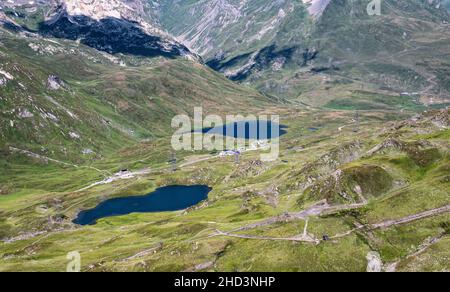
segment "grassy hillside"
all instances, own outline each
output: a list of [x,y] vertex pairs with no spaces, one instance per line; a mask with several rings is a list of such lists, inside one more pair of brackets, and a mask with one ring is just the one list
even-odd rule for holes
[[[425,0],[401,1],[382,1],[381,16],[368,16],[367,11],[367,1],[332,0],[321,14],[310,15],[305,4],[300,1],[189,1],[181,3],[177,1],[162,1],[160,13],[163,27],[201,54],[212,68],[222,72],[231,79],[250,84],[264,92],[281,97],[316,106],[324,106],[335,97],[347,97],[357,90],[364,90],[371,94],[385,94],[386,106],[391,106],[388,100],[392,95],[397,97],[402,93],[410,98],[410,102],[417,100],[424,104],[447,103],[450,88],[447,76],[450,37],[448,33],[449,14],[443,7],[432,4]],[[370,98],[359,97],[362,103],[371,104]],[[374,107],[370,104],[367,109]]]
[[[450,163],[448,151],[450,144],[448,97],[448,14],[423,0],[384,0],[383,16],[369,17],[364,13],[366,1],[332,0],[323,13],[311,17],[302,1],[192,1],[153,2],[152,18],[165,15],[162,24],[205,53],[215,71],[199,62],[180,57],[169,58],[123,53],[107,54],[108,48],[95,49],[75,40],[45,37],[9,26],[0,30],[0,271],[65,271],[68,263],[67,254],[76,250],[81,254],[81,271],[366,271],[369,262],[376,261],[384,271],[449,271]],[[196,106],[202,106],[205,114],[277,114],[287,133],[279,138],[280,154],[274,162],[262,162],[263,148],[244,151],[238,160],[207,151],[173,151],[171,144],[171,119],[178,114],[192,115]],[[100,219],[96,225],[80,226],[73,223],[80,211],[90,209],[109,199],[142,195],[164,186],[205,184],[212,188],[208,199],[188,209],[176,212],[138,213]],[[15,15],[14,19],[30,27],[38,27],[42,19]],[[269,94],[260,94],[254,87]]]
[[[278,41],[282,47],[287,47],[308,31],[303,24],[308,22],[307,11],[301,1],[266,1],[262,0],[254,1],[215,1],[187,1],[183,2],[175,1],[161,1],[160,16],[161,26],[171,33],[175,35],[208,60],[221,57],[232,58],[257,51],[269,46]],[[301,26],[292,27],[296,24]]]
[[176,115],[182,113],[193,115],[193,107],[204,106],[205,112],[223,113],[240,108],[245,112],[271,102],[270,100],[251,89],[234,84],[219,74],[198,63],[182,59],[172,59],[156,58],[148,59],[125,55],[111,55],[97,51],[70,41],[46,39],[30,37],[22,37],[1,29],[2,40],[0,47],[1,72],[2,83],[0,87],[1,105],[1,147],[12,146],[55,158],[63,158],[72,161],[81,160],[92,155],[82,155],[82,151],[95,153],[97,157],[132,143],[143,140],[152,140],[157,137],[170,136],[172,132],[170,127],[171,119]]
[[[366,12],[366,1],[336,1],[331,2],[320,18],[316,22],[309,38],[303,42],[311,50],[317,53],[307,66],[300,68],[294,64],[287,62],[282,71],[267,70],[248,80],[261,89],[266,89],[274,94],[295,98],[304,103],[323,106],[327,104],[333,96],[340,96],[336,103],[355,95],[355,91],[366,91],[370,94],[385,95],[383,103],[389,107],[392,99],[396,99],[400,96],[409,97],[410,102],[418,101],[425,104],[447,103],[449,88],[446,71],[449,51],[448,14],[428,5],[425,1],[382,1],[382,16],[368,16]],[[358,96],[359,101],[367,104],[366,109],[372,108],[372,98],[368,96]]]
[[[95,181],[96,173],[90,169],[62,168],[56,164],[24,163],[22,167],[47,172],[45,181],[39,174],[25,176],[30,183],[15,190],[13,184],[20,185],[23,174],[17,173],[10,186],[0,198],[1,205],[0,222],[4,242],[0,244],[0,270],[66,270],[66,253],[76,250],[82,255],[82,271],[361,271],[365,271],[369,252],[378,252],[386,270],[421,270],[444,271],[450,268],[444,259],[448,254],[448,211],[437,211],[449,204],[448,197],[448,111],[431,112],[405,121],[385,123],[388,113],[365,112],[358,134],[353,131],[352,116],[345,112],[312,112],[278,108],[283,123],[289,126],[287,135],[281,138],[281,158],[273,163],[258,163],[259,151],[245,153],[237,166],[233,159],[222,159],[207,155],[208,160],[195,163],[195,153],[185,159],[194,162],[185,167],[182,160],[176,173],[170,167],[147,157],[159,157],[161,148],[146,143],[120,151],[94,165],[99,168],[116,165],[128,166],[135,171],[132,161],[145,159],[152,172],[86,189],[79,189]],[[207,201],[191,209],[181,212],[138,214],[101,219],[95,226],[79,227],[70,222],[80,210],[91,208],[107,198],[144,194],[164,185],[200,183],[214,188]],[[315,207],[319,214],[301,215]],[[316,191],[326,185],[326,192]]]

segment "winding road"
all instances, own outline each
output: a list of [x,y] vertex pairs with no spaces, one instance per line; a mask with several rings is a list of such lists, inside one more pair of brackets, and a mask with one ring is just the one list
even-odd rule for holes
[[[236,232],[245,231],[274,224],[280,222],[288,222],[296,220],[307,220],[307,218],[311,216],[328,215],[342,211],[356,209],[365,206],[365,204],[357,204],[345,206],[330,206],[322,201],[306,210],[298,213],[292,213],[281,216],[271,218],[261,222],[247,225],[243,227],[227,232],[216,230],[214,234],[210,235],[209,237],[223,236],[246,239],[269,240],[278,241],[289,241],[311,243],[318,244],[321,242],[315,236],[307,233],[307,227],[302,235],[291,237],[279,237],[281,238],[248,235],[236,234]],[[385,229],[394,226],[406,224],[415,221],[444,214],[450,212],[450,205],[445,206],[440,208],[434,209],[404,217],[396,220],[389,220],[374,224],[361,225],[356,228],[344,233],[335,235],[330,237],[330,240],[335,239],[343,238],[348,236],[359,230],[365,229],[370,230]]]

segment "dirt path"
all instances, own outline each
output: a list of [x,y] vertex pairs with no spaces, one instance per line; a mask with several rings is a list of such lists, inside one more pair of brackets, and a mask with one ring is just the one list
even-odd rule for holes
[[74,164],[54,159],[34,153],[30,151],[17,148],[13,147],[9,147],[10,152],[14,152],[26,155],[29,157],[38,159],[46,162],[50,161],[61,165],[77,168],[85,168],[94,170],[100,173],[106,177],[108,175],[112,175],[109,171],[105,170],[101,170],[97,168],[89,166],[81,166]]
[[232,232],[236,232],[249,230],[270,225],[281,222],[289,222],[299,220],[305,220],[309,217],[313,216],[326,215],[330,215],[339,212],[349,210],[357,209],[365,206],[366,203],[347,205],[331,206],[324,200],[313,205],[307,209],[299,212],[287,213],[258,222],[247,225],[231,231]]
[[158,245],[154,247],[147,250],[145,250],[134,255],[120,260],[116,260],[116,262],[125,262],[141,258],[153,253],[163,248],[163,246],[162,244],[158,244]]
[[209,157],[201,158],[191,161],[189,161],[180,165],[179,167],[181,168],[195,164],[202,162],[211,160],[217,158],[219,158],[219,156],[211,156]]
[[222,236],[238,238],[245,239],[269,240],[276,241],[288,241],[303,242],[308,243],[319,244],[320,240],[314,238],[307,235],[305,238],[304,234],[298,236],[287,238],[263,237],[265,236],[242,235],[225,232],[218,230],[216,230],[216,234],[213,236]]
[[427,238],[419,247],[416,251],[409,255],[404,258],[404,259],[391,263],[385,265],[385,271],[388,272],[396,272],[401,261],[410,259],[412,258],[420,255],[426,251],[432,246],[436,244],[446,237],[445,236],[444,234],[439,235],[439,236],[431,238]]
[[[109,177],[105,177],[105,179],[100,181],[95,182],[85,187],[79,189],[73,192],[81,192],[92,188],[101,185],[109,184],[116,181],[121,180],[130,179],[142,176],[150,173],[150,169],[141,169],[143,170],[134,171],[134,172],[128,171],[130,172],[111,174],[111,172]],[[210,157],[202,158],[187,162],[179,166],[180,168],[188,166],[202,162],[214,159],[214,158],[218,158],[218,156],[212,156]],[[169,167],[164,167],[166,168],[162,168],[162,170],[171,168]]]
[[10,151],[26,155],[32,158],[38,159],[47,162],[53,162],[62,165],[77,168],[82,168],[91,169],[96,171],[100,173],[104,176],[103,180],[95,182],[87,186],[74,191],[72,192],[81,192],[89,189],[99,185],[109,184],[115,181],[129,179],[142,176],[150,173],[150,169],[144,169],[133,172],[129,171],[125,172],[121,172],[114,174],[106,170],[101,170],[97,168],[89,166],[81,166],[74,164],[54,159],[34,153],[30,151],[17,148],[13,147],[9,147]]
[[401,219],[395,220],[391,220],[383,222],[377,224],[369,225],[370,229],[385,229],[394,226],[408,223],[422,219],[435,216],[446,213],[450,212],[450,205],[448,205],[443,207],[431,210],[416,214],[405,217]]
[[[223,236],[247,239],[272,240],[277,241],[293,241],[319,244],[321,242],[313,235],[307,234],[306,227],[304,232],[302,235],[294,237],[284,237],[278,238],[259,236],[235,234],[236,232],[245,231],[256,228],[271,225],[280,222],[288,222],[300,219],[307,220],[307,217],[327,214],[331,214],[345,210],[357,209],[363,207],[365,204],[348,205],[347,207],[341,206],[331,207],[325,203],[319,201],[319,203],[304,211],[297,213],[288,214],[284,216],[271,218],[271,219],[261,222],[247,225],[243,227],[227,232],[216,230],[215,234],[213,234],[209,237]],[[450,212],[450,205],[448,205],[443,207],[408,216],[397,220],[389,220],[375,224],[361,225],[347,232],[330,237],[330,240],[343,238],[348,236],[359,230],[366,229],[372,230],[389,228],[390,227],[400,225]]]
[[104,179],[104,180],[93,183],[90,185],[82,188],[78,190],[74,191],[75,193],[84,191],[99,185],[102,185],[111,183],[115,181],[122,180],[130,179],[142,176],[148,174],[152,171],[149,169],[144,169],[134,172],[129,171],[125,172],[120,172],[113,175]]

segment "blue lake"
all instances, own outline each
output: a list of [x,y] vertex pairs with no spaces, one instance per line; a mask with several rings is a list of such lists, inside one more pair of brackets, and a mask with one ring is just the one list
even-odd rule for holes
[[126,215],[134,213],[140,213],[163,212],[183,210],[196,205],[202,201],[207,199],[209,194],[212,189],[204,185],[195,185],[193,186],[174,186],[162,187],[147,195],[141,196],[128,197],[111,199],[101,203],[96,207],[92,209],[83,211],[79,213],[77,218],[72,222],[79,225],[94,225],[100,219],[109,217]]
[[315,127],[312,127],[308,128],[308,131],[312,132],[316,132],[320,131],[320,128]]
[[[210,128],[205,128],[201,130],[202,133],[207,134],[218,134],[224,136],[232,137],[241,139],[254,140],[269,140],[273,138],[278,138],[286,134],[287,127],[270,121],[255,120],[253,121],[244,121],[228,124],[221,126]],[[272,134],[272,129],[275,130]]]

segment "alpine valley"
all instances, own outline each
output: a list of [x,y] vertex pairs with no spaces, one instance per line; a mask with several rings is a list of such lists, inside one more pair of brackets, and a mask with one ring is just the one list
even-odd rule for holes
[[[72,263],[68,255],[80,255],[79,270],[87,272],[114,271],[208,271],[253,272],[450,271],[450,142],[449,119],[450,89],[450,0],[379,0],[372,11],[367,0],[0,0],[0,271],[67,271]],[[201,107],[204,115],[279,115],[283,133],[274,139],[280,146],[278,159],[268,162],[260,158],[268,151],[257,141],[236,156],[209,150],[175,151],[172,146],[173,117],[184,114],[194,119],[194,109]],[[150,213],[135,202],[153,203]],[[83,225],[78,221],[91,215],[96,218]],[[126,212],[117,209],[128,203],[133,207]],[[181,278],[180,285],[193,285]]]

